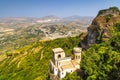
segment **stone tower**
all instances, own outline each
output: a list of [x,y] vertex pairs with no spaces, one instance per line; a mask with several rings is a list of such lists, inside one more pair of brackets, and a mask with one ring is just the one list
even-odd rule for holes
[[57,66],[57,65],[56,61],[65,57],[65,54],[63,49],[61,48],[54,48],[56,49],[52,49],[52,52],[53,58],[52,58],[55,65]]
[[[53,72],[56,75],[58,74],[58,68],[57,67],[58,67],[58,60],[62,59],[62,58],[65,58],[65,53],[64,53],[64,50],[62,48],[55,48],[55,49],[52,49],[52,61],[51,64],[53,64],[51,65],[51,72]],[[53,67],[52,65],[54,65]],[[56,66],[56,67],[55,67]]]
[[82,48],[76,47],[73,49],[74,56],[74,60],[76,60],[78,62],[82,61],[81,60],[81,54]]

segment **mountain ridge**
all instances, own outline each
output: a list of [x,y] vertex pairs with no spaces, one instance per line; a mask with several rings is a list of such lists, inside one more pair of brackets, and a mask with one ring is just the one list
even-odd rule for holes
[[89,48],[92,44],[93,44],[108,40],[109,37],[110,39],[111,33],[112,32],[110,32],[114,25],[114,24],[119,23],[120,23],[120,10],[116,7],[111,7],[108,9],[100,10],[98,13],[98,14],[93,20],[91,24],[87,29],[87,33],[83,40],[82,39],[81,46],[85,49]]

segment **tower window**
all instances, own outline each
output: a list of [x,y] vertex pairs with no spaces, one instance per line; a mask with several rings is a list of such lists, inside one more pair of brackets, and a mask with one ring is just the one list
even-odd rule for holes
[[62,57],[61,56],[59,53],[58,58],[58,59]]
[[77,60],[77,55],[76,58]]
[[80,56],[77,57],[80,59]]

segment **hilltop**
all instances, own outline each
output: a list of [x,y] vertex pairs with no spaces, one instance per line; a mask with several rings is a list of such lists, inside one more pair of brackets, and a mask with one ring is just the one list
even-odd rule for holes
[[110,32],[115,24],[118,23],[120,23],[120,10],[116,7],[111,7],[108,9],[100,10],[98,13],[98,14],[94,19],[91,24],[87,29],[87,33],[84,38],[81,44],[82,47],[86,49],[89,47],[90,47],[91,44],[100,43],[100,42],[108,40],[111,36],[111,32]]

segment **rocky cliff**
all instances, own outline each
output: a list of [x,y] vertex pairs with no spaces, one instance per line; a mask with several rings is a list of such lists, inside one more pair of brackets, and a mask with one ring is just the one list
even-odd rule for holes
[[119,23],[120,21],[120,12],[118,8],[116,7],[110,7],[112,8],[101,10],[99,11],[98,14],[92,22],[90,26],[88,27],[87,32],[87,33],[82,40],[80,44],[81,47],[85,49],[89,48],[91,45],[98,42],[99,43],[103,41],[108,40],[108,38],[111,36],[110,31],[111,27],[112,28],[115,23]]

